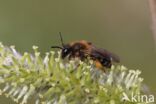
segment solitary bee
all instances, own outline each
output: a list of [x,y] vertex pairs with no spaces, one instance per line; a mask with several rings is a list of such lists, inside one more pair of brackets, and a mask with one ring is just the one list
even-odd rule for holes
[[91,51],[92,43],[84,40],[76,41],[66,44],[64,44],[63,39],[61,33],[60,34],[61,42],[62,46],[53,46],[50,48],[57,48],[61,49],[61,55],[62,59],[66,58],[68,56],[69,59],[74,58],[80,58],[78,59],[82,60],[86,59],[89,55],[90,51]]
[[66,58],[68,56],[69,59],[74,58],[78,58],[83,61],[85,59],[89,57],[91,59],[95,62],[95,66],[100,69],[104,68],[102,67],[111,68],[112,64],[112,62],[118,62],[116,63],[120,62],[119,57],[116,55],[104,49],[98,48],[92,44],[92,43],[85,40],[76,41],[66,44],[64,44],[63,39],[61,33],[60,34],[60,35],[62,46],[53,46],[50,48],[58,48],[62,50],[61,53],[61,55],[62,59]]

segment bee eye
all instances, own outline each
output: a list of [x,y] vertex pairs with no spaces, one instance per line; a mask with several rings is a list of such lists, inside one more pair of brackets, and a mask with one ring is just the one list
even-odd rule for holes
[[65,54],[68,50],[66,49],[64,49]]

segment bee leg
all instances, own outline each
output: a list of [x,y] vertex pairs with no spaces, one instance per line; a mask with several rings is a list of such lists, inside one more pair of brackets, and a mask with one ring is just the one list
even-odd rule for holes
[[70,61],[72,59],[72,55],[69,55],[68,58]]

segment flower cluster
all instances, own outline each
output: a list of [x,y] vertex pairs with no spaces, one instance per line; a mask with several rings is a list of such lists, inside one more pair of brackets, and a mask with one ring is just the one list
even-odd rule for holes
[[29,102],[29,101],[33,99],[35,104],[129,104],[133,103],[122,99],[124,93],[129,97],[132,92],[135,94],[141,93],[141,84],[143,79],[138,76],[142,73],[138,70],[129,70],[125,67],[121,65],[116,66],[112,66],[106,74],[101,71],[96,69],[91,61],[84,62],[77,60],[65,61],[60,58],[60,52],[57,53],[52,51],[46,53],[45,58],[41,57],[40,52],[38,52],[38,47],[33,46],[34,53],[31,54],[26,52],[23,55],[16,51],[15,46],[7,47],[0,44],[0,84],[4,87],[0,89],[0,94],[3,94],[10,98],[14,101],[18,103],[25,104]]

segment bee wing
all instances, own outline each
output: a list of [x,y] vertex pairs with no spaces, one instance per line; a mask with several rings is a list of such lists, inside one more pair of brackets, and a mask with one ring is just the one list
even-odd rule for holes
[[94,47],[92,50],[91,54],[92,52],[92,55],[96,56],[94,55],[100,55],[104,57],[108,57],[113,61],[119,63],[120,62],[120,58],[115,54],[108,51],[104,49]]

